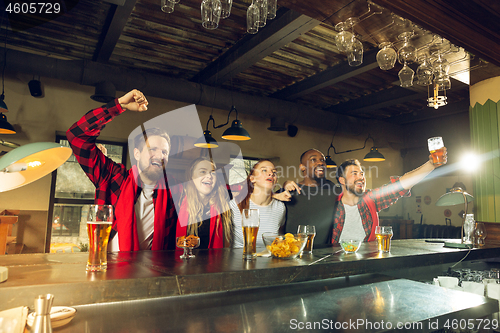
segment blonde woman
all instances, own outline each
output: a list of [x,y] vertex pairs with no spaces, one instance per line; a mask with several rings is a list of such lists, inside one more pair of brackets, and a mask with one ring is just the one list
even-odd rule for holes
[[241,221],[241,217],[243,209],[259,209],[260,224],[257,239],[257,246],[264,246],[262,238],[262,234],[266,232],[277,233],[284,226],[285,218],[285,206],[282,202],[273,198],[273,189],[277,182],[277,175],[275,166],[271,161],[263,159],[256,163],[253,167],[246,181],[248,190],[247,193],[243,193],[230,202],[231,209],[233,214],[233,220],[234,234],[233,247],[238,248],[243,248],[243,237]]
[[226,185],[221,175],[217,176],[215,164],[210,160],[206,158],[197,158],[186,171],[186,182],[183,187],[183,192],[180,201],[180,206],[176,231],[177,237],[193,234],[200,237],[200,244],[199,248],[220,248],[230,246],[232,230],[231,213],[229,205],[229,197]]

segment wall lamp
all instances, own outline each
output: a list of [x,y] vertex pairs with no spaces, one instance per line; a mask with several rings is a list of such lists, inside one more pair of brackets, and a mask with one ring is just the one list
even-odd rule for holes
[[243,141],[250,140],[251,138],[248,132],[242,127],[242,123],[238,119],[238,113],[235,107],[232,106],[229,112],[227,122],[223,124],[215,126],[215,120],[211,114],[207,122],[206,129],[203,133],[204,135],[197,140],[194,145],[200,148],[217,148],[218,144],[216,140],[212,137],[212,134],[209,130],[209,124],[212,120],[212,125],[214,129],[220,128],[227,125],[229,122],[230,115],[233,111],[236,112],[236,119],[232,122],[231,127],[225,130],[222,136],[223,139],[237,141]]
[[468,203],[473,201],[473,196],[468,193],[460,187],[454,187],[448,192],[442,195],[437,201],[435,205],[438,206],[450,206],[455,205],[464,204],[464,212],[462,220],[461,233],[461,243],[451,242],[444,242],[446,247],[461,248],[472,248],[472,244],[466,244],[463,242],[464,238],[464,226],[468,208]]
[[[330,155],[330,150],[332,147],[335,154],[341,154],[361,150],[366,148],[366,143],[370,138],[374,143],[374,139],[369,134],[364,143],[363,147],[339,152],[336,152],[336,150],[332,143],[328,149],[326,158],[325,162],[328,168],[333,168],[337,167],[336,163],[332,159]],[[363,161],[376,162],[385,161],[385,157],[379,152],[376,146],[373,146],[370,151],[363,159]]]

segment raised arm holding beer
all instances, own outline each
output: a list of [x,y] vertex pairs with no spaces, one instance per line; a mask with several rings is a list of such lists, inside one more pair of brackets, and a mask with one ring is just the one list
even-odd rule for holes
[[338,167],[337,174],[337,179],[342,188],[342,192],[338,199],[338,205],[335,214],[332,238],[332,243],[337,244],[342,239],[357,239],[367,241],[371,241],[375,240],[375,230],[379,223],[378,211],[388,207],[397,201],[401,196],[408,195],[411,188],[422,180],[437,167],[446,164],[447,160],[446,148],[442,146],[439,151],[441,154],[440,158],[433,160],[433,154],[429,155],[429,160],[418,168],[407,173],[398,179],[394,179],[391,183],[370,191],[366,191],[366,179],[359,160],[347,160]]

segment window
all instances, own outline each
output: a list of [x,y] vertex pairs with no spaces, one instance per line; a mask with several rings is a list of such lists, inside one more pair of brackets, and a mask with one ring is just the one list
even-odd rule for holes
[[230,169],[228,179],[229,185],[232,185],[244,182],[250,172],[252,168],[259,160],[258,158],[246,157],[241,158],[243,159],[237,158],[233,158],[229,163],[233,167]]
[[[88,205],[93,204],[95,193],[95,188],[81,168],[73,154],[63,165],[58,168],[53,179],[53,184],[51,192],[51,211],[49,211],[49,222],[52,226],[50,233],[50,252],[76,252],[79,250],[85,250],[88,242],[88,238],[86,228],[86,218],[88,210]],[[97,141],[107,150],[107,156],[117,163],[126,163],[127,143],[103,141]],[[57,136],[56,141],[62,145],[69,147],[69,143],[65,136]]]

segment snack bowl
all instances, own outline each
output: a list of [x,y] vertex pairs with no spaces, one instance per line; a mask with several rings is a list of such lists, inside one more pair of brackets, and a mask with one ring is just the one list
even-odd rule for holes
[[192,252],[193,249],[198,247],[200,244],[200,238],[196,236],[192,235],[178,237],[176,237],[176,247],[181,248],[185,251],[184,252],[180,257],[181,259],[185,259],[194,258],[195,256]]
[[[67,324],[74,318],[77,310],[71,307],[57,306],[53,306],[50,310],[50,314],[51,328],[55,328],[63,326]],[[27,325],[31,327],[34,323],[36,314],[32,311],[27,318]]]
[[301,253],[305,246],[307,241],[307,234],[295,234],[288,233],[284,235],[280,235],[272,233],[263,233],[262,237],[267,250],[270,252],[272,257],[282,259],[294,259]]
[[348,254],[349,253],[355,253],[359,250],[360,246],[361,248],[362,240],[340,240],[340,242],[339,242],[344,252],[344,253]]

